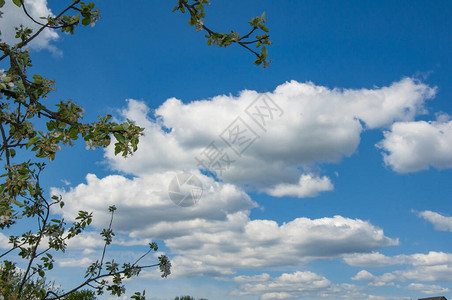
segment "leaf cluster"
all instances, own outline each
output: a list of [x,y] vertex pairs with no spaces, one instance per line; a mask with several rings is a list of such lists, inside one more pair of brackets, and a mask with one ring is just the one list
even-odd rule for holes
[[[232,30],[230,33],[223,33],[212,30],[205,25],[204,19],[206,15],[204,10],[206,5],[210,5],[210,0],[178,0],[177,4],[173,9],[173,11],[179,11],[183,13],[189,12],[190,17],[188,22],[190,26],[195,26],[197,31],[204,30],[207,32],[206,36],[208,45],[216,45],[219,47],[226,47],[233,44],[237,44],[241,46],[254,54],[257,57],[253,64],[260,65],[262,64],[265,69],[272,62],[268,59],[268,51],[265,45],[271,45],[272,43],[269,39],[268,31],[269,31],[265,24],[265,12],[260,16],[253,18],[248,22],[251,27],[250,31],[246,35],[241,35],[237,32]],[[251,49],[253,45],[256,50]]]

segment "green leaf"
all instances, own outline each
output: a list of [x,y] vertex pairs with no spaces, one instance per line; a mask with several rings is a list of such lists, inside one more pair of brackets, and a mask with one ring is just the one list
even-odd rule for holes
[[126,131],[128,130],[130,126],[129,123],[125,122],[126,123],[121,124],[122,129]]
[[4,0],[0,0],[0,8],[4,6],[5,2]]
[[9,149],[9,153],[12,159],[16,154],[16,151],[13,149]]
[[16,6],[21,7],[22,3],[22,1],[20,0],[13,0],[13,2]]
[[118,133],[114,133],[114,135],[118,142],[123,143],[125,143],[125,139],[124,136]]
[[18,206],[21,207],[25,206],[24,205],[24,204],[16,200],[14,200],[13,203]]
[[82,21],[82,25],[86,26],[90,24],[91,23],[91,19],[89,18],[84,18]]
[[52,120],[52,121],[47,122],[46,125],[48,130],[51,131],[56,128],[56,122]]
[[34,144],[42,138],[39,137],[35,137],[30,139],[29,140],[26,146],[27,148],[33,144]]
[[34,83],[38,84],[42,84],[43,80],[42,76],[41,76],[37,74],[35,74],[34,76],[33,74]]

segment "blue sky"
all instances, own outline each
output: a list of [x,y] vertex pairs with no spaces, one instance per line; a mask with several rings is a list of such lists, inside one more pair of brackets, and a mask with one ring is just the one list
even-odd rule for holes
[[[46,186],[65,198],[65,211],[54,211],[70,221],[79,209],[94,211],[95,228],[71,245],[66,255],[58,258],[58,267],[49,278],[61,280],[65,289],[80,279],[86,265],[99,257],[102,245],[94,230],[107,225],[106,208],[113,203],[118,207],[114,228],[118,233],[118,241],[109,252],[115,258],[130,260],[139,257],[147,242],[154,238],[173,262],[173,274],[163,281],[153,270],[126,284],[129,292],[145,289],[152,299],[171,299],[184,294],[211,299],[414,299],[438,295],[452,298],[452,208],[450,203],[452,158],[451,85],[452,22],[450,18],[452,4],[447,1],[214,1],[207,9],[206,26],[219,31],[233,29],[245,33],[249,19],[265,11],[273,45],[269,49],[272,64],[266,69],[254,66],[252,55],[235,45],[226,49],[207,46],[203,35],[187,25],[187,16],[172,12],[173,1],[98,1],[102,17],[94,28],[80,28],[74,36],[52,33],[32,48],[33,71],[55,79],[57,91],[48,100],[72,99],[86,108],[86,121],[93,120],[99,115],[112,114],[119,120],[128,118],[147,128],[137,154],[126,160],[113,157],[111,149],[86,152],[84,143],[63,150],[47,168]],[[174,206],[167,192],[170,181],[181,172],[193,173],[203,182],[203,195],[195,207]],[[199,172],[195,158],[212,142],[222,146],[235,161],[217,181]],[[221,139],[222,133],[231,126],[238,116],[260,136],[239,158]],[[269,104],[280,109],[262,130],[246,112],[266,94]],[[43,13],[49,8],[55,13],[63,6],[61,1],[25,1]],[[2,37],[7,38],[6,26],[19,20],[8,5],[0,22]]]

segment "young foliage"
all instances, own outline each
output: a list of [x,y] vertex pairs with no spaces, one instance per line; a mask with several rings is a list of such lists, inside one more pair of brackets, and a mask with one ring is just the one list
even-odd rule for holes
[[[268,52],[265,45],[271,45],[272,43],[269,39],[268,31],[269,31],[265,24],[265,12],[260,16],[253,18],[248,22],[251,27],[250,31],[246,35],[241,35],[237,32],[232,30],[230,33],[223,33],[217,32],[207,27],[204,22],[204,19],[206,15],[204,11],[206,5],[210,5],[210,0],[178,0],[178,4],[174,7],[173,12],[178,10],[183,13],[188,12],[190,17],[188,22],[190,26],[195,26],[196,31],[204,30],[208,33],[205,35],[208,45],[216,45],[220,47],[226,47],[234,43],[239,45],[251,52],[257,57],[254,64],[260,65],[262,64],[265,69],[271,62],[268,58]],[[252,49],[253,44],[257,50]]]

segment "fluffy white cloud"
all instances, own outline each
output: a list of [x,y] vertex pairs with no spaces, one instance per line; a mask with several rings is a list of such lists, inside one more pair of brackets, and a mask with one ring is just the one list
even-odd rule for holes
[[431,282],[452,282],[452,264],[442,264],[427,266],[419,266],[411,269],[403,270],[399,270],[392,272],[398,279],[400,281],[406,281]]
[[92,263],[94,261],[89,258],[85,257],[83,258],[69,258],[57,259],[57,262],[59,266],[64,267],[86,267]]
[[[13,4],[12,1],[5,1],[5,5],[1,9],[4,13],[0,19],[1,37],[2,41],[9,43],[16,43],[20,40],[15,39],[15,32],[14,27],[17,27],[21,24],[32,29],[34,33],[41,27],[28,18],[25,14],[22,8],[20,8]],[[39,50],[42,49],[49,49],[53,54],[61,55],[61,51],[56,48],[51,42],[57,40],[59,37],[56,31],[51,29],[45,28],[42,33],[29,44],[31,48]],[[37,21],[42,21],[39,17],[46,17],[50,15],[53,15],[51,11],[47,6],[47,0],[25,0],[24,4],[29,14]]]
[[280,299],[293,298],[307,292],[318,291],[326,289],[331,286],[331,282],[323,276],[308,271],[304,272],[298,271],[294,273],[283,273],[280,277],[274,278],[266,277],[266,280],[257,283],[252,280],[251,281],[240,284],[239,288],[233,291],[232,294],[237,296],[248,295],[261,295],[260,299]]
[[185,260],[174,259],[175,275],[182,275],[193,274],[193,262],[206,268],[211,265],[213,270],[220,267],[220,274],[230,274],[234,269],[249,268],[258,268],[287,265],[291,266],[303,264],[313,260],[330,259],[342,254],[357,251],[364,251],[385,246],[396,245],[397,241],[385,237],[382,231],[368,223],[360,220],[354,220],[338,216],[331,218],[313,219],[299,218],[279,226],[276,222],[268,220],[251,220],[243,218],[239,231],[226,228],[219,232],[197,232],[189,236],[179,237],[165,240],[167,246],[171,248],[172,252],[183,256]]
[[[108,206],[115,205],[118,209],[115,215],[115,227],[130,234],[133,238],[140,237],[166,238],[188,234],[191,229],[210,226],[205,222],[223,221],[227,220],[229,215],[247,210],[257,206],[247,194],[230,184],[222,184],[193,170],[194,174],[202,180],[204,190],[201,198],[197,205],[190,207],[178,207],[170,199],[168,192],[169,183],[179,173],[169,172],[130,179],[117,175],[113,175],[100,179],[93,174],[88,174],[86,178],[87,182],[67,191],[63,189],[51,189],[52,194],[63,195],[65,206],[61,212],[66,219],[73,220],[80,210],[94,211],[94,225],[99,228],[103,228],[108,223],[110,216],[108,212]],[[60,212],[57,208],[54,212]]]
[[378,287],[383,286],[394,285],[393,280],[394,282],[397,278],[394,274],[388,273],[386,273],[380,276],[376,276],[366,270],[361,270],[353,277],[350,279],[357,281],[370,281],[369,285]]
[[[87,182],[67,191],[54,189],[52,193],[62,195],[65,202],[63,216],[70,221],[82,209],[94,212],[94,224],[100,228],[108,224],[109,217],[105,209],[114,203],[118,209],[114,221],[115,231],[127,233],[130,238],[139,240],[162,239],[173,255],[174,276],[191,276],[211,274],[233,274],[236,269],[266,267],[280,265],[297,265],[314,260],[334,258],[347,253],[368,252],[384,247],[398,244],[397,240],[386,237],[382,230],[365,221],[338,216],[318,219],[298,218],[286,223],[279,224],[271,220],[250,220],[248,211],[256,205],[247,194],[230,184],[215,182],[212,178],[196,173],[203,183],[204,189],[203,195],[198,204],[191,207],[178,207],[170,200],[168,194],[168,184],[176,173],[169,172],[131,179],[116,175],[100,179],[91,174],[87,176]],[[98,245],[98,237],[88,234],[80,237],[79,245]]]
[[425,294],[433,295],[434,294],[443,294],[448,293],[452,291],[450,288],[445,288],[438,285],[427,285],[419,283],[410,283],[406,288],[410,290],[419,291]]
[[[270,277],[265,273],[260,275],[250,276],[239,276],[240,280],[233,280],[239,283],[238,287],[232,292],[232,296],[254,295],[260,299],[326,299],[330,300],[335,299],[360,300],[392,300],[411,299],[409,298],[396,298],[371,295],[367,294],[363,288],[359,286],[351,284],[333,284],[324,276],[308,271],[297,271],[293,273],[285,273],[278,277]],[[255,278],[264,278],[264,280],[255,281]],[[251,280],[246,281],[247,277]]]
[[437,230],[444,231],[451,231],[452,233],[452,217],[447,217],[435,212],[426,210],[428,211],[423,211],[418,213],[418,216],[428,221],[433,224],[435,229]]
[[325,191],[329,191],[333,190],[333,185],[328,177],[325,176],[321,177],[315,177],[311,174],[307,174],[301,176],[298,184],[280,184],[271,189],[267,189],[266,191],[269,195],[278,197],[289,196],[299,197],[300,198],[317,196],[319,192]]
[[377,252],[372,253],[356,253],[349,255],[344,256],[343,259],[348,265],[353,266],[370,267],[374,267],[387,266],[397,264],[395,257],[389,257]]
[[122,112],[124,117],[134,120],[146,129],[137,153],[132,157],[126,160],[114,156],[114,149],[109,147],[106,157],[114,169],[138,176],[160,172],[179,170],[188,170],[204,166],[212,168],[226,182],[238,185],[246,184],[261,191],[273,192],[278,195],[311,196],[321,191],[333,189],[328,177],[313,177],[309,172],[310,166],[322,162],[336,162],[354,153],[360,141],[360,133],[367,128],[386,128],[396,121],[410,121],[417,115],[424,112],[423,106],[426,100],[434,96],[436,90],[410,78],[406,78],[387,87],[371,89],[359,89],[353,90],[331,89],[311,83],[287,82],[277,87],[273,93],[261,94],[254,91],[242,91],[238,97],[228,96],[217,96],[207,100],[200,100],[186,103],[174,98],[169,99],[156,109],[153,115],[149,115],[150,109],[143,103],[129,99],[128,108]]
[[261,298],[262,300],[271,299],[282,299],[293,298],[289,293],[283,292],[272,292],[270,293],[266,293],[261,296]]
[[373,286],[393,285],[395,281],[402,282],[406,281],[429,282],[451,282],[452,274],[452,253],[430,251],[427,255],[421,253],[409,255],[399,255],[392,257],[385,256],[379,253],[348,255],[344,257],[344,261],[350,265],[355,266],[365,266],[370,267],[396,265],[408,265],[411,267],[401,270],[397,270],[378,276],[376,276],[365,270],[359,272],[351,279],[369,281]]
[[393,124],[390,131],[384,132],[384,139],[377,146],[384,151],[383,155],[385,164],[391,167],[394,171],[402,173],[414,172],[422,170],[426,170],[432,167],[440,169],[452,168],[452,121],[448,120],[439,120],[431,122],[420,121],[414,122],[397,122]]
[[402,265],[404,264],[416,266],[428,266],[444,264],[452,264],[452,253],[447,253],[441,252],[431,251],[427,254],[423,254],[421,253],[409,255],[386,256],[382,254],[377,252],[371,253],[357,253],[349,255],[345,255],[343,259],[347,264],[351,266],[370,267],[376,267],[396,265]]
[[353,278],[352,276],[352,280],[372,281],[373,281],[377,278],[374,275],[369,272],[365,270],[360,270]]
[[[277,87],[273,93],[261,95],[253,91],[244,91],[238,97],[222,96],[186,103],[174,98],[166,101],[151,115],[151,109],[141,102],[130,100],[122,115],[146,128],[137,153],[126,160],[113,156],[113,148],[108,148],[105,155],[112,168],[132,176],[113,175],[101,178],[89,173],[85,183],[69,189],[53,189],[52,193],[62,195],[66,204],[62,215],[71,221],[79,210],[94,211],[94,225],[99,229],[109,222],[107,207],[114,204],[118,209],[115,215],[114,230],[128,236],[119,242],[124,245],[137,244],[154,239],[163,240],[173,263],[173,277],[236,275],[237,270],[302,265],[314,260],[348,257],[349,263],[360,264],[358,254],[374,254],[374,264],[387,265],[379,255],[372,252],[387,246],[398,245],[398,240],[385,236],[383,230],[366,221],[339,216],[314,219],[299,217],[281,224],[271,220],[251,220],[250,210],[259,206],[246,193],[244,185],[274,196],[310,197],[334,188],[328,176],[313,175],[317,163],[336,162],[356,152],[362,130],[389,127],[394,121],[409,121],[424,112],[423,103],[434,95],[435,90],[411,79],[404,79],[387,87],[370,89],[350,90],[331,89],[308,83],[289,82]],[[292,297],[290,286],[302,288],[305,282],[317,296],[334,298],[339,292],[346,299],[378,299],[361,291],[352,285],[333,286],[325,277],[309,272],[297,272],[272,279],[268,274],[235,277],[235,281],[239,284],[238,293],[256,292],[263,299],[280,299]],[[179,172],[190,172],[199,178],[203,185],[203,194],[198,204],[191,207],[179,207],[172,202],[168,194],[169,183]],[[223,163],[227,162],[225,154],[229,155],[229,166],[219,174],[220,180],[201,174],[199,160],[218,153]],[[390,285],[396,275],[389,273],[371,282],[376,287],[380,282]],[[90,236],[81,236],[87,240],[80,244],[96,245]],[[247,128],[248,135],[244,140],[236,134]],[[220,152],[205,152],[214,149],[213,141]],[[148,272],[149,276],[157,276],[157,272]],[[261,291],[250,291],[260,285]],[[289,284],[288,289],[282,290],[283,284]],[[240,152],[242,145],[248,146]],[[265,288],[270,283],[273,288]]]

